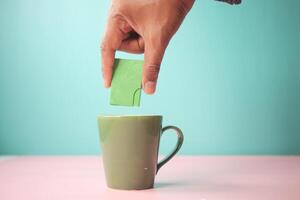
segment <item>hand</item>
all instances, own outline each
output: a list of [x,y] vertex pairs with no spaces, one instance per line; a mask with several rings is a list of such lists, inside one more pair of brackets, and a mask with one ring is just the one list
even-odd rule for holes
[[102,69],[105,87],[110,87],[112,78],[114,58],[116,50],[132,53],[144,53],[144,61],[142,83],[144,91],[148,94],[152,94],[155,92],[160,66],[166,49],[170,40],[178,29],[186,15],[193,6],[194,0],[112,0],[108,21],[104,37],[101,45]]

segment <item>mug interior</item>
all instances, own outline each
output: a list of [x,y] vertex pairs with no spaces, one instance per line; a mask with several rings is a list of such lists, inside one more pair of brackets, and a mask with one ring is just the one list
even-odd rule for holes
[[159,118],[162,118],[162,115],[100,115],[99,114],[98,119],[117,118],[157,118],[155,117]]

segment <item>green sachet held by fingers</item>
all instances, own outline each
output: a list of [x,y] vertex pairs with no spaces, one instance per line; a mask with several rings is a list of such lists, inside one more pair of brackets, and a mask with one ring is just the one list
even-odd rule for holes
[[115,59],[114,66],[114,71],[112,79],[111,88],[110,103],[111,105],[130,106],[140,106],[141,92],[142,86],[141,81],[142,83],[142,67],[144,62],[141,60],[118,59],[117,59]]

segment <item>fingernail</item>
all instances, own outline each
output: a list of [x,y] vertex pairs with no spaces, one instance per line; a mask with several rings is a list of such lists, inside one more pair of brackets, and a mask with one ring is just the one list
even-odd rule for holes
[[149,81],[145,83],[144,88],[145,93],[149,94],[153,94],[155,92],[156,88],[156,82],[150,81]]

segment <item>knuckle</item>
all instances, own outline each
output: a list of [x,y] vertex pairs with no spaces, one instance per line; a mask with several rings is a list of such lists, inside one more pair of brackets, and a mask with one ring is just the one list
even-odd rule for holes
[[109,48],[106,42],[104,40],[100,45],[101,52],[102,51],[107,51]]
[[102,69],[102,73],[105,74],[110,74],[112,72],[112,68],[111,67],[103,66]]
[[151,81],[155,81],[157,80],[160,69],[160,65],[154,64],[156,65],[148,65],[146,68],[146,76],[147,80]]

